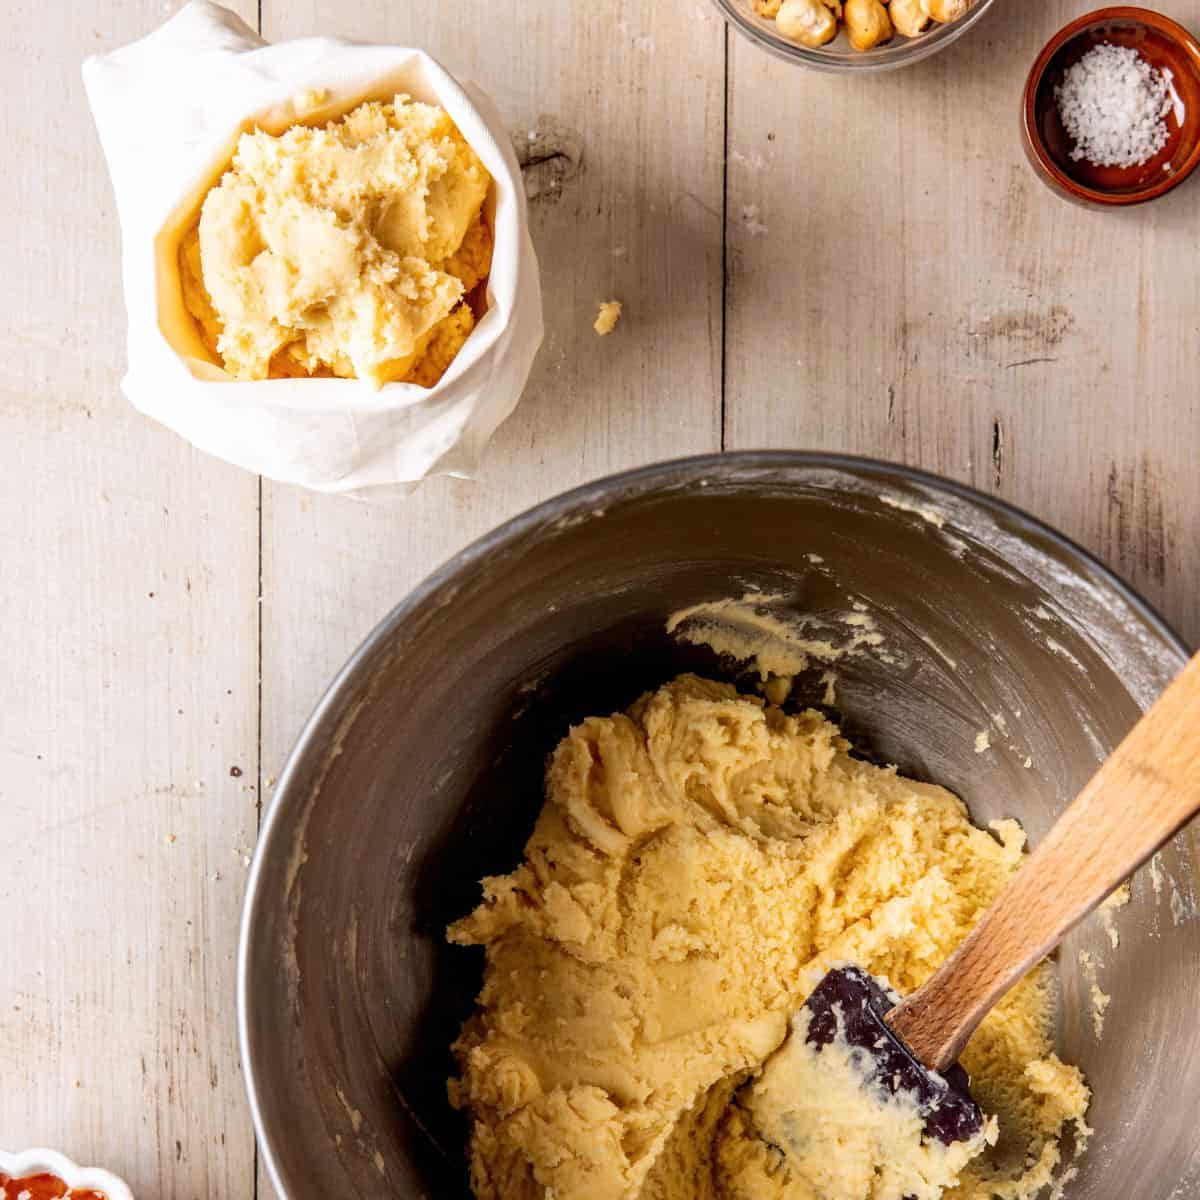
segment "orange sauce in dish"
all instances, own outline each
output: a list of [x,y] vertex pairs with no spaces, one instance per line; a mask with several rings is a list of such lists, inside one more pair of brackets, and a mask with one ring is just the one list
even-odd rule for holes
[[70,1189],[62,1179],[48,1172],[14,1179],[0,1172],[0,1200],[109,1200],[105,1193],[89,1189]]

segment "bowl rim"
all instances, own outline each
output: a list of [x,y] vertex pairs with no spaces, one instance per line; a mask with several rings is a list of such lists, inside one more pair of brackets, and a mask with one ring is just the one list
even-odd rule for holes
[[345,690],[412,611],[466,567],[473,565],[504,544],[580,508],[602,507],[606,498],[706,471],[793,469],[867,472],[886,484],[915,485],[966,501],[1010,523],[1021,536],[1042,538],[1119,595],[1180,657],[1181,666],[1191,654],[1187,644],[1153,605],[1081,544],[1014,504],[973,487],[921,469],[866,456],[799,450],[749,450],[711,453],[659,461],[607,475],[555,495],[511,517],[455,553],[408,592],[367,635],[336,674],[304,724],[279,775],[270,804],[264,812],[246,886],[239,929],[236,969],[237,1036],[244,1080],[259,1150],[276,1193],[284,1200],[291,1196],[278,1165],[274,1146],[265,1131],[254,1037],[251,1032],[251,940],[264,903],[263,865],[276,843],[288,833],[290,815],[307,799],[302,763],[321,726],[338,710]]
[[915,64],[945,48],[975,25],[992,6],[995,0],[974,0],[969,11],[958,19],[897,44],[889,43],[882,47],[838,57],[828,54],[820,48],[811,48],[766,36],[733,0],[712,0],[726,22],[754,44],[779,59],[804,68],[831,73],[854,73],[890,71]]
[[1080,184],[1060,168],[1051,156],[1037,127],[1036,103],[1049,64],[1061,48],[1094,25],[1109,21],[1127,21],[1152,28],[1178,45],[1191,60],[1200,79],[1200,40],[1180,23],[1156,11],[1137,6],[1119,5],[1100,8],[1074,18],[1053,35],[1036,58],[1027,76],[1022,97],[1022,132],[1025,144],[1036,160],[1039,174],[1048,185],[1078,200],[1106,207],[1126,207],[1150,201],[1164,195],[1186,180],[1200,163],[1200,140],[1178,170],[1139,189],[1127,192],[1110,192]]
[[29,1175],[47,1173],[62,1179],[70,1189],[87,1189],[101,1192],[111,1200],[133,1200],[133,1195],[127,1184],[117,1176],[102,1168],[80,1166],[61,1152],[45,1148],[35,1148],[11,1154],[0,1149],[0,1172],[15,1180]]

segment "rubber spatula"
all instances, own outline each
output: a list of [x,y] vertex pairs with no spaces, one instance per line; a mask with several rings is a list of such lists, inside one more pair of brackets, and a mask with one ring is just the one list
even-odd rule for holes
[[1198,653],[1137,724],[1061,816],[958,948],[923,986],[901,1001],[862,969],[852,966],[831,970],[809,996],[807,1041],[819,1048],[841,1033],[852,1046],[862,1047],[868,1081],[894,1094],[902,1090],[916,1097],[927,1135],[946,1143],[971,1139],[983,1126],[983,1115],[969,1094],[967,1075],[956,1061],[962,1049],[992,1007],[1120,884],[1200,811],[1200,657]]

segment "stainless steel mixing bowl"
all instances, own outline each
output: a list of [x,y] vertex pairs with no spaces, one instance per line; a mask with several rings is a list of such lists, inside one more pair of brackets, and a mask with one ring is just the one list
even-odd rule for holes
[[[540,802],[543,758],[573,720],[619,708],[682,668],[733,676],[737,667],[665,635],[667,614],[691,604],[755,590],[783,595],[791,608],[817,622],[866,604],[885,639],[879,654],[838,663],[837,707],[846,730],[869,755],[958,791],[979,821],[1015,814],[1035,841],[1184,660],[1184,647],[1148,606],[1087,554],[1035,520],[978,493],[904,468],[828,455],[735,454],[662,465],[597,482],[524,514],[458,555],[387,616],[337,678],[304,731],[279,783],[251,872],[240,947],[239,1013],[243,1058],[262,1151],[280,1195],[296,1200],[354,1196],[466,1197],[462,1125],[445,1100],[450,1044],[479,984],[480,952],[445,946],[443,927],[477,902],[479,877],[514,865]],[[1093,1142],[1064,1193],[1071,1200],[1178,1200],[1200,1193],[1200,1011],[1196,1008],[1200,931],[1193,880],[1198,846],[1187,832],[1134,880],[1132,903],[1116,916],[1119,952],[1094,917],[1060,951],[1062,1055],[1082,1065],[1095,1089]],[[1098,985],[1113,997],[1102,1040],[1096,1040],[1080,950],[1099,961]],[[799,680],[800,701],[816,701],[822,690],[816,672]],[[992,749],[976,753],[979,731],[989,730]]]

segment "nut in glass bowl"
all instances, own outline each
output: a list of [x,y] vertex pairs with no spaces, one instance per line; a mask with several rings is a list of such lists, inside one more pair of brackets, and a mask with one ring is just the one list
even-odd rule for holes
[[[840,15],[830,4],[817,0],[758,0],[713,0],[727,22],[765,50],[796,64],[820,70],[850,72],[894,69],[920,61],[944,48],[974,26],[991,6],[994,0],[969,0],[964,6],[944,0],[894,0],[882,5],[879,0],[839,0]],[[947,21],[924,20],[925,12],[935,10]],[[912,37],[902,33],[905,28],[913,30]],[[828,38],[823,44],[806,44]]]

